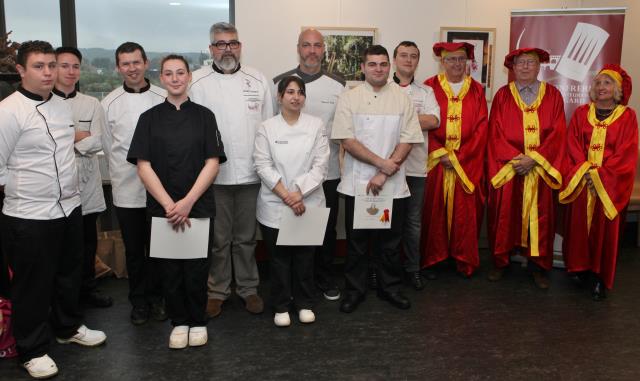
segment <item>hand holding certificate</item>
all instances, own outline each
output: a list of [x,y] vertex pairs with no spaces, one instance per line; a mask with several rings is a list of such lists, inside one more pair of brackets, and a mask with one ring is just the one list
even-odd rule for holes
[[281,208],[281,217],[278,238],[276,244],[278,246],[318,246],[322,245],[329,215],[329,208],[319,207],[307,207],[303,215],[296,216],[290,207],[285,206]]
[[385,184],[383,188],[379,189],[376,196],[370,189],[370,185],[366,183],[361,183],[356,186],[356,193],[355,197],[353,227],[355,229],[390,229],[391,223],[393,204],[393,198],[394,192],[393,185],[389,183]]
[[174,229],[172,224],[165,218],[153,217],[151,229],[150,257],[170,259],[185,259],[206,258],[208,250],[210,218],[190,218],[191,226],[182,231]]

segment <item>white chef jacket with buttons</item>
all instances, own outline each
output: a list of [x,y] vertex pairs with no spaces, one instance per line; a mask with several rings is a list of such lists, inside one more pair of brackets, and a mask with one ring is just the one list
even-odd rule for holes
[[307,114],[302,113],[295,125],[289,125],[280,114],[262,123],[259,127],[256,135],[254,157],[256,171],[262,182],[258,198],[256,216],[259,223],[278,230],[281,216],[281,207],[285,205],[281,198],[272,191],[279,181],[290,191],[300,190],[303,196],[303,201],[306,207],[325,207],[325,199],[322,185],[327,173],[329,154],[328,138],[321,119]]
[[[398,85],[392,82],[388,83],[376,93],[369,83],[365,82],[353,89],[342,94],[339,99],[334,120],[331,139],[338,140],[354,138],[375,154],[385,159],[389,158],[399,143],[423,143],[424,139],[418,120],[417,114],[411,100]],[[366,184],[379,171],[376,167],[358,160],[345,151],[344,167],[338,188],[338,192],[351,196],[355,196],[357,184]],[[404,198],[410,196],[405,176],[405,168],[404,163],[395,174],[387,179],[385,184],[391,184],[394,188],[394,198]]]
[[[345,86],[346,82],[341,78],[329,73],[322,71],[314,75],[308,75],[302,72],[299,67],[282,74],[274,78],[274,88],[273,92],[274,100],[274,109],[277,110],[277,88],[278,84],[283,78],[293,75],[301,78],[305,84],[306,94],[305,105],[302,112],[321,118],[325,126],[327,137],[331,136],[331,130],[337,102],[339,95],[345,91]],[[340,179],[339,154],[340,148],[339,144],[329,141],[330,152],[329,165],[328,169],[327,180]]]
[[[414,80],[410,85],[400,87],[411,99],[415,109],[418,115],[434,115],[439,121],[440,115],[440,110],[432,88],[426,85],[417,83]],[[427,177],[426,165],[428,154],[428,131],[423,129],[424,144],[414,144],[407,158],[404,163],[407,176],[420,177]]]
[[219,172],[214,183],[220,185],[233,185],[258,183],[259,179],[254,169],[253,152],[256,131],[261,122],[273,116],[273,108],[269,82],[262,73],[250,67],[243,66],[233,73],[229,74],[224,74],[214,70],[212,66],[207,66],[194,71],[189,93],[191,100],[208,108],[214,113],[228,160],[220,165]]
[[118,207],[127,208],[146,208],[146,191],[137,173],[137,167],[126,161],[126,159],[131,142],[140,114],[165,100],[166,92],[157,86],[149,84],[138,92],[135,92],[124,85],[114,90],[102,100],[101,104],[105,111],[106,123],[102,136],[103,150],[108,160],[109,169],[113,198],[113,204]]
[[85,131],[91,135],[74,144],[79,186],[82,204],[82,215],[104,211],[106,207],[102,187],[102,182],[97,154],[102,150],[101,136],[105,123],[104,111],[96,98],[75,91],[70,94],[66,94],[54,88],[53,92],[71,106],[75,130],[76,132]]
[[5,215],[26,219],[43,220],[50,220],[68,216],[81,203],[73,148],[75,134],[70,106],[53,94],[46,100],[21,88],[0,102],[0,185],[4,185],[5,196],[3,210]]

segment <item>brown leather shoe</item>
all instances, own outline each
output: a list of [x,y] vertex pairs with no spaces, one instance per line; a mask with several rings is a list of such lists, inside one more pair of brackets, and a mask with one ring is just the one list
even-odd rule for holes
[[488,281],[498,281],[502,279],[504,275],[505,269],[504,267],[501,268],[493,267],[490,271],[487,277]]
[[536,286],[540,289],[546,290],[550,286],[548,277],[546,273],[547,272],[539,271],[533,271],[533,279]]
[[221,307],[224,301],[219,299],[211,298],[209,298],[207,303],[206,312],[208,317],[211,318],[217,317],[221,312]]
[[254,314],[259,314],[263,312],[264,308],[264,303],[262,299],[256,294],[255,294],[247,296],[244,300],[246,310],[251,313]]

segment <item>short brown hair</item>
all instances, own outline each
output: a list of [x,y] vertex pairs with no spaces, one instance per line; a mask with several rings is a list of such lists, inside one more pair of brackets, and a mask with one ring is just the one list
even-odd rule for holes
[[29,55],[33,53],[54,54],[55,56],[55,52],[51,44],[45,41],[37,40],[30,40],[22,43],[20,47],[17,52],[16,60],[16,64],[20,65],[24,67],[26,64]]

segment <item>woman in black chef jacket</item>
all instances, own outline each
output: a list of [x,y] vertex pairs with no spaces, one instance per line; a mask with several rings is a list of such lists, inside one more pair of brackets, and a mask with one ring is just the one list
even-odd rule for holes
[[[212,246],[215,209],[214,194],[212,185],[221,165],[226,159],[214,114],[208,109],[189,100],[187,90],[191,77],[188,64],[184,57],[170,54],[162,60],[160,80],[167,91],[166,100],[141,114],[129,150],[127,160],[137,166],[139,175],[147,191],[147,217],[164,217],[178,234],[191,226],[190,218],[210,218],[208,254]],[[207,285],[209,258],[193,259],[159,259],[163,282],[167,311],[173,327],[169,340],[169,348],[177,349],[207,344],[206,317]]]

